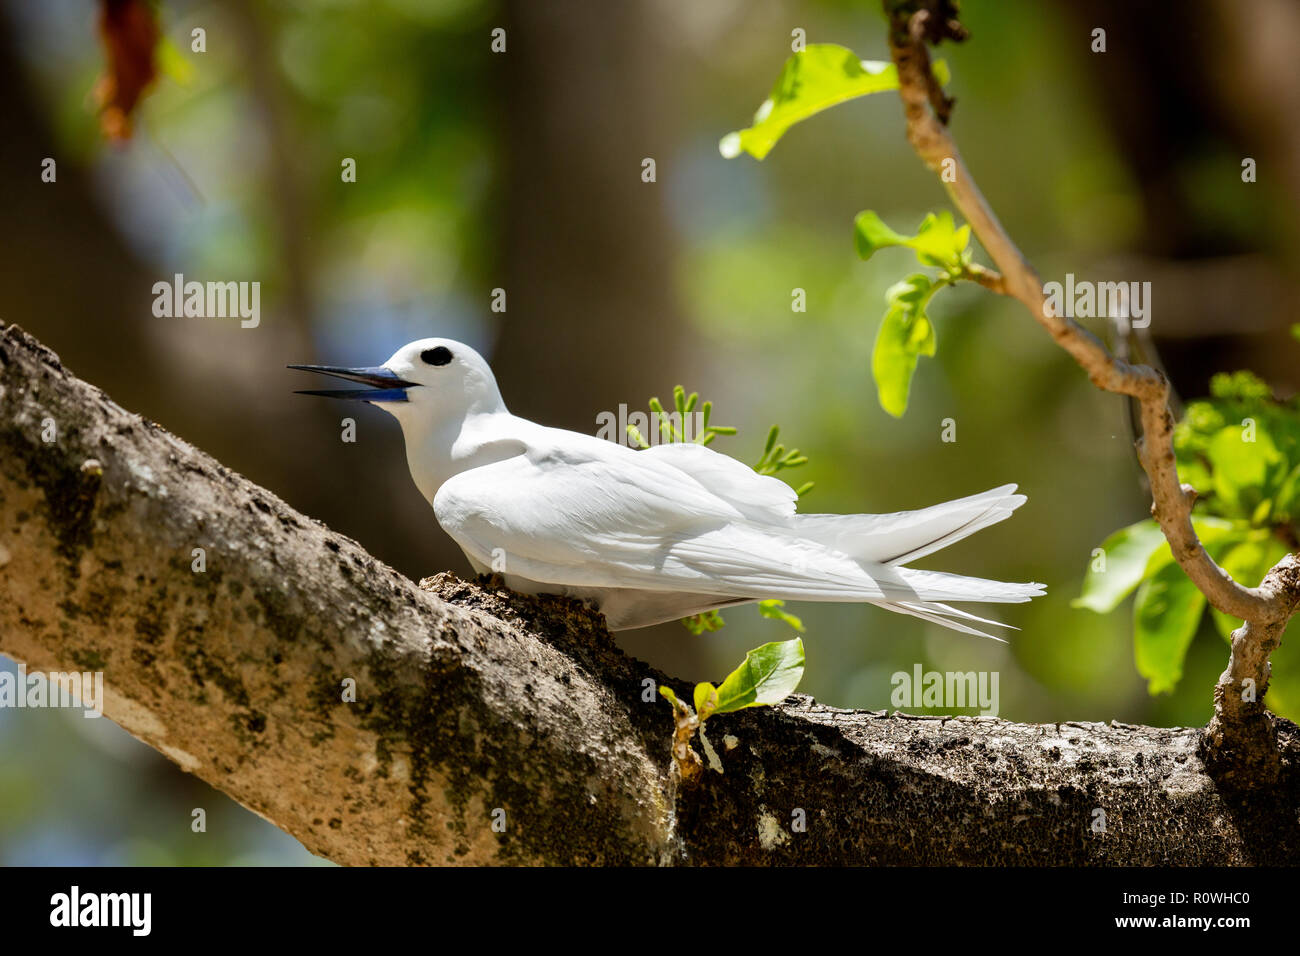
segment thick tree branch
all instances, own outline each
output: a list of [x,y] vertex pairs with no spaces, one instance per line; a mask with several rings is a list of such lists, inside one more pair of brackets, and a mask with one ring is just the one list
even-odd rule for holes
[[1139,403],[1142,435],[1138,442],[1139,460],[1149,480],[1153,501],[1151,512],[1160,526],[1179,565],[1214,607],[1249,624],[1234,636],[1229,666],[1215,690],[1216,712],[1209,740],[1213,747],[1241,745],[1243,761],[1255,767],[1261,759],[1270,765],[1268,780],[1275,772],[1276,751],[1264,720],[1263,699],[1269,675],[1267,659],[1300,600],[1300,584],[1286,559],[1258,588],[1237,584],[1207,553],[1192,525],[1193,488],[1180,482],[1176,468],[1169,383],[1161,372],[1146,365],[1133,365],[1111,355],[1096,336],[1067,317],[1052,314],[1041,278],[1001,225],[964,162],[943,120],[932,109],[935,83],[926,44],[943,38],[964,39],[947,0],[885,0],[886,15],[891,18],[890,47],[898,72],[909,141],[923,162],[938,175],[948,160],[955,175],[941,176],[946,191],[1000,271],[999,277],[979,276],[980,284],[1016,298],[1101,389],[1134,398]]
[[[0,335],[0,650],[38,671],[103,670],[107,715],[137,737],[301,840],[310,850],[342,863],[1209,863],[1284,862],[1300,850],[1300,730],[1281,721],[1282,771],[1269,788],[1244,801],[1218,788],[1197,755],[1201,731],[1094,724],[1018,725],[991,718],[916,718],[830,709],[803,697],[709,721],[726,773],[704,772],[696,786],[679,785],[672,773],[670,708],[652,690],[665,677],[616,649],[598,614],[563,598],[529,598],[440,575],[416,586],[338,535],[76,379],[36,341],[12,326]],[[356,702],[343,699],[347,679],[356,681]],[[205,570],[195,571],[194,548],[204,548]]]

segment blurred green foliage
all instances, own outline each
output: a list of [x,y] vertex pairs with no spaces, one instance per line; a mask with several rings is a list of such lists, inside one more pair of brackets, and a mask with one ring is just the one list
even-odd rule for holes
[[[1291,410],[1275,408],[1267,402],[1267,388],[1246,374],[1217,383],[1213,401],[1193,406],[1179,431],[1178,458],[1191,483],[1213,490],[1216,500],[1202,502],[1194,523],[1209,549],[1239,579],[1255,583],[1279,557],[1296,546],[1289,515],[1294,506],[1297,458],[1280,446],[1291,446]],[[1139,590],[1134,620],[1137,667],[1153,693],[1172,691],[1182,676],[1192,639],[1202,618],[1205,600],[1172,560],[1162,534],[1153,522],[1141,522],[1111,537],[1095,567],[1110,567],[1106,578],[1091,573],[1079,605],[1107,611],[1135,589]],[[913,248],[922,264],[943,269],[938,277],[916,273],[886,289],[887,313],[877,332],[871,365],[881,407],[894,417],[903,416],[920,355],[935,356],[937,340],[927,310],[936,289],[970,276],[969,229],[956,230],[950,217],[927,216],[914,237],[895,233],[875,211],[866,211],[855,221],[855,242],[861,259],[870,259],[879,248],[902,245]],[[843,48],[825,45],[790,56],[770,97],[761,105],[752,128],[727,135],[720,148],[729,159],[745,151],[762,160],[793,123],[875,88],[850,64],[857,57]],[[1085,206],[1097,207],[1097,182],[1082,190],[1082,166],[1063,159],[1056,182],[1070,185],[1074,196],[1068,229],[1088,220]],[[1134,219],[1114,193],[1115,173],[1105,173],[1104,154],[1093,164],[1111,180],[1105,222],[1113,241],[1123,241],[1124,231],[1113,228]],[[1253,410],[1265,424],[1258,437],[1252,425],[1249,440],[1254,452],[1242,454],[1246,429],[1212,421],[1214,415],[1238,415]],[[1285,713],[1296,698],[1288,684],[1293,678],[1300,688],[1300,667],[1288,668],[1295,677],[1274,681],[1270,704]],[[882,90],[897,80],[879,67],[862,65]],[[1222,634],[1230,632],[1235,623],[1216,612],[1211,615]],[[1207,673],[1203,654],[1197,660],[1198,674]],[[1069,649],[1061,648],[1060,658],[1070,660]],[[1275,662],[1291,656],[1278,652]]]
[[[859,262],[845,238],[848,215],[869,205],[891,223],[915,223],[944,201],[939,186],[905,145],[896,96],[861,96],[786,128],[763,164],[720,158],[717,134],[747,114],[789,55],[791,26],[882,55],[885,23],[860,2],[786,0],[768,5],[685,4],[664,34],[673,42],[640,104],[674,118],[669,132],[626,144],[634,183],[642,155],[660,157],[660,183],[636,194],[666,209],[674,229],[659,282],[676,289],[687,323],[680,344],[683,362],[745,435],[785,421],[816,454],[800,473],[816,479],[818,510],[841,513],[911,509],[1018,480],[1031,499],[1010,521],[942,552],[932,566],[1001,579],[1048,581],[1049,595],[999,615],[1021,628],[1010,645],[991,645],[868,606],[817,603],[795,607],[815,646],[802,689],[838,707],[888,708],[894,671],[996,669],[1001,675],[1002,715],[1014,720],[1116,720],[1166,725],[1204,723],[1226,654],[1204,614],[1175,691],[1152,698],[1133,666],[1133,637],[1126,620],[1071,611],[1080,554],[1146,509],[1121,408],[1089,386],[1065,355],[1009,302],[960,283],[943,294],[943,348],[916,369],[905,420],[882,411],[868,369],[882,301],[901,273],[886,253]],[[159,271],[264,278],[264,304],[282,302],[287,279],[277,262],[286,222],[269,134],[280,128],[297,174],[297,233],[312,261],[313,337],[324,352],[369,355],[426,334],[479,334],[481,289],[499,284],[505,194],[496,178],[511,164],[545,190],[547,170],[573,175],[565,162],[507,155],[501,131],[522,91],[500,82],[508,58],[533,55],[565,80],[565,106],[546,123],[599,123],[631,101],[581,94],[612,87],[592,58],[511,42],[511,54],[493,57],[486,36],[507,12],[487,0],[375,0],[369,3],[192,5],[165,0],[163,26],[194,70],[188,86],[162,81],[146,101],[137,139],[127,151],[104,149],[86,97],[103,65],[84,1],[9,5],[29,26],[20,36],[31,105],[49,120],[51,143],[12,143],[15,154],[66,158],[88,167],[127,244]],[[962,8],[973,41],[946,49],[963,156],[1009,229],[1046,275],[1142,248],[1157,221],[1100,93],[1100,75],[1067,5],[1002,0]],[[296,862],[314,859],[293,840],[119,731],[90,737],[76,719],[0,711],[0,862]],[[1193,185],[1217,227],[1239,239],[1295,217],[1280,176],[1242,190],[1216,188],[1225,161],[1235,177],[1241,151],[1192,128],[1197,164],[1162,166],[1162,182]],[[736,614],[725,629],[700,641],[676,626],[619,634],[626,650],[688,680],[716,676],[788,626],[760,614]],[[624,354],[665,345],[656,332],[574,296],[563,307],[602,316],[588,332]],[[1278,650],[1269,706],[1295,714],[1296,639]],[[622,169],[578,194],[608,204]],[[190,833],[187,814],[196,806],[210,807],[208,835]],[[554,17],[600,17],[598,6],[558,5]],[[358,183],[340,185],[339,159],[358,159]],[[189,30],[208,28],[209,52],[189,52]],[[556,257],[587,254],[568,236],[553,243]],[[587,392],[593,410],[641,393],[618,396]],[[211,375],[196,386],[225,397],[226,380]],[[806,291],[807,312],[791,313],[793,287]],[[942,420],[956,421],[957,442],[939,440]],[[373,526],[368,548],[392,530]],[[567,389],[587,387],[577,368]],[[59,254],[75,270],[77,249]]]
[[[1193,525],[1208,553],[1239,583],[1255,587],[1283,556],[1299,549],[1295,520],[1300,503],[1300,400],[1276,402],[1268,385],[1248,371],[1214,376],[1209,398],[1191,402],[1173,434],[1179,477],[1197,491]],[[1101,546],[1090,565],[1077,606],[1105,614],[1135,590],[1134,621],[1136,663],[1152,694],[1171,692],[1182,677],[1184,660],[1208,604],[1173,559],[1171,549],[1153,518],[1117,530]],[[1300,657],[1295,648],[1300,630],[1293,621],[1283,637],[1283,649],[1275,653],[1269,707],[1284,716],[1300,719]],[[1242,622],[1210,607],[1209,616],[1226,642]]]
[[[913,250],[922,265],[940,267],[945,271],[935,280],[924,274],[913,274],[890,287],[886,294],[888,308],[879,329],[872,357],[872,369],[882,407],[895,417],[902,417],[919,356],[934,356],[936,348],[935,330],[926,311],[930,299],[941,287],[965,277],[972,259],[969,252],[970,226],[956,228],[950,212],[926,215],[915,236],[904,236],[889,228],[874,211],[861,212],[855,220],[855,243],[859,256],[866,261],[880,248],[903,245]],[[736,158],[743,151],[762,161],[789,127],[829,108],[865,95],[899,89],[897,69],[891,62],[861,60],[850,49],[834,44],[814,44],[796,52],[787,60],[770,95],[755,113],[753,127],[725,135],[718,146],[724,158]],[[951,80],[946,61],[936,61],[932,70],[942,85]]]

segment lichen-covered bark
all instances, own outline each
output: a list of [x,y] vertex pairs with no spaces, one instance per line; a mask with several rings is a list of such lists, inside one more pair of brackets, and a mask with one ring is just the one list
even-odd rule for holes
[[[443,574],[415,585],[338,535],[73,377],[36,341],[12,326],[0,335],[0,650],[39,670],[104,670],[108,716],[179,764],[299,838],[310,850],[342,863],[705,864],[745,863],[1288,863],[1300,847],[1296,819],[1300,731],[1281,721],[1282,771],[1269,785],[1224,795],[1198,757],[1201,731],[1094,724],[1021,725],[985,718],[916,718],[830,709],[806,698],[710,719],[708,730],[726,770],[679,788],[671,772],[671,709],[653,690],[666,677],[616,649],[597,614],[565,599],[524,597]],[[205,571],[194,571],[197,548],[204,551]],[[355,703],[344,699],[347,681],[355,681]]]
[[[290,510],[283,502],[67,374],[53,355],[13,327],[0,340],[0,649],[35,670],[104,670],[108,715],[140,739],[297,837],[312,851],[344,863],[545,862],[656,863],[670,844],[670,808],[660,767],[631,731],[625,710],[599,676],[578,671],[562,653],[518,626],[451,605],[375,561],[353,542]],[[355,703],[344,702],[344,681],[356,681]],[[194,572],[195,548],[204,549],[205,571]],[[43,441],[52,424],[58,440]]]

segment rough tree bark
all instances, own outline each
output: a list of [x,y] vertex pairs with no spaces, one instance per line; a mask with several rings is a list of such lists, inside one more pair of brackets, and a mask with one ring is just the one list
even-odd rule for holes
[[[1229,864],[1291,861],[1300,845],[1300,728],[1275,719],[1283,756],[1280,776],[1248,791],[1220,787],[1198,756],[1202,730],[1095,724],[1020,725],[992,718],[922,718],[832,709],[805,697],[710,720],[725,770],[689,787],[677,785],[669,752],[673,723],[667,703],[645,689],[667,678],[616,649],[599,616],[573,601],[522,596],[440,575],[415,585],[333,532],[72,376],[52,353],[13,325],[0,335],[0,650],[37,670],[104,670],[107,715],[140,739],[301,840],[311,851],[346,864],[964,863]],[[193,571],[194,548],[205,550],[206,571]],[[356,703],[342,700],[347,678],[356,681]],[[1098,807],[1107,815],[1105,833],[1093,832]],[[504,833],[492,828],[496,810],[504,811]],[[801,809],[806,830],[791,825]]]

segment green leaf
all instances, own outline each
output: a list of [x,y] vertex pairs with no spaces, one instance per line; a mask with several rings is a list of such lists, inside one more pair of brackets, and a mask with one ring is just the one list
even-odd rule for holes
[[882,408],[894,417],[901,417],[906,410],[912,378],[920,355],[933,356],[936,350],[936,338],[933,326],[925,312],[925,306],[934,287],[928,277],[918,273],[891,288],[887,294],[890,305],[878,332],[872,355],[872,370]]
[[854,223],[854,231],[855,248],[860,259],[867,260],[877,251],[882,248],[907,245],[911,238],[896,232],[890,227],[872,210],[867,210],[858,214]]
[[1098,570],[1099,559],[1090,560],[1080,597],[1071,602],[1073,607],[1084,608],[1103,614],[1111,611],[1130,594],[1147,575],[1148,561],[1163,544],[1168,549],[1165,537],[1155,519],[1146,519],[1114,532],[1101,545],[1104,570]]
[[1153,695],[1172,691],[1181,678],[1185,654],[1195,634],[1206,603],[1204,596],[1176,563],[1170,563],[1159,570],[1139,587],[1135,607],[1134,638],[1137,669],[1148,682],[1149,693]]
[[[1100,613],[1108,613],[1118,606],[1139,584],[1173,562],[1172,552],[1158,524],[1152,519],[1146,519],[1112,533],[1101,545],[1105,560],[1104,571],[1097,568],[1095,559],[1091,560],[1084,581],[1081,596],[1071,601],[1072,607],[1088,609]],[[1241,540],[1247,529],[1241,524],[1210,516],[1196,515],[1192,520],[1194,530],[1213,557]]]
[[[791,126],[837,104],[865,95],[898,89],[896,66],[890,63],[860,60],[851,50],[837,44],[812,44],[788,58],[770,95],[757,110],[751,127],[730,133],[720,141],[719,150],[726,159],[734,158],[744,151],[761,161]],[[944,61],[936,61],[933,65],[934,76],[945,85],[950,77]]]
[[779,599],[771,599],[758,602],[758,607],[761,617],[783,621],[797,631],[803,633],[805,628],[800,618],[782,610],[784,606],[784,601]]
[[972,230],[968,224],[957,229],[951,211],[944,210],[937,214],[931,213],[923,221],[914,240],[909,244],[922,264],[956,270],[962,266]]
[[1289,520],[1295,513],[1300,503],[1300,464],[1297,464],[1279,484],[1279,488],[1274,503],[1274,515],[1281,521]]
[[[1242,538],[1249,531],[1243,523],[1206,515],[1194,515],[1192,519],[1193,529],[1201,542],[1212,557],[1216,557]],[[1152,554],[1146,566],[1145,577],[1153,576],[1160,569],[1174,561],[1168,541],[1163,541],[1158,549]]]
[[1212,469],[1214,493],[1243,516],[1249,516],[1259,504],[1265,487],[1283,459],[1269,434],[1257,425],[1252,442],[1244,440],[1246,430],[1240,425],[1231,425],[1219,431],[1210,441],[1206,450]]
[[705,720],[711,713],[715,712],[718,700],[718,691],[710,682],[702,682],[695,685],[693,696],[696,713],[701,721]]
[[867,260],[879,249],[894,246],[903,246],[913,249],[921,265],[941,267],[951,272],[958,272],[969,260],[970,225],[956,228],[951,211],[946,210],[926,215],[914,236],[901,235],[885,224],[874,211],[866,210],[855,218],[855,248],[860,258]]
[[768,643],[747,653],[744,663],[729,675],[717,689],[717,703],[713,713],[725,713],[753,706],[777,704],[795,690],[803,674],[805,659],[804,650],[801,639],[795,638],[789,641]]
[[661,696],[662,696],[671,703],[675,709],[679,706],[679,702],[673,690],[669,687],[665,685],[660,685],[658,689]]
[[694,635],[698,636],[704,633],[720,630],[726,624],[718,610],[711,610],[682,619],[683,625]]

